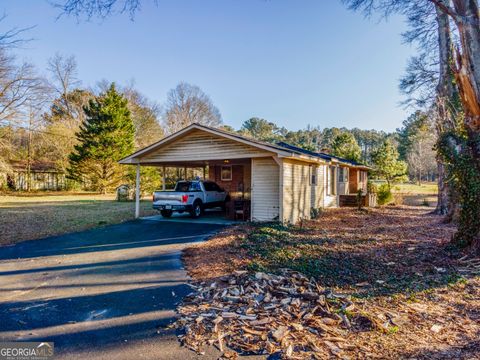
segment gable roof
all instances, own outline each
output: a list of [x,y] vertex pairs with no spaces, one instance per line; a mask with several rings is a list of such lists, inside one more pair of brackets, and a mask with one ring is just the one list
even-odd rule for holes
[[142,149],[120,160],[119,163],[124,164],[134,164],[139,163],[142,156],[149,154],[157,149],[170,143],[194,130],[200,130],[222,137],[232,140],[241,142],[250,146],[271,152],[283,157],[295,157],[304,160],[318,162],[332,162],[333,158],[335,162],[342,162],[352,166],[366,167],[363,165],[359,164],[323,153],[318,153],[310,151],[282,142],[275,144],[264,142],[219,129],[195,123],[194,123],[170,135],[157,142]]

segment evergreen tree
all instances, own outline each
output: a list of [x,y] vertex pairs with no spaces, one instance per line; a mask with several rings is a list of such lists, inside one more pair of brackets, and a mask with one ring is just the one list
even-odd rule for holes
[[362,153],[361,149],[352,133],[346,132],[335,137],[332,144],[332,151],[333,155],[349,160],[358,162],[361,158]]
[[70,177],[75,180],[84,181],[93,189],[104,193],[116,187],[126,178],[127,168],[118,164],[119,160],[134,151],[134,136],[135,130],[126,99],[117,91],[113,83],[108,90],[95,99],[89,101],[89,105],[84,108],[85,114],[85,119],[76,135],[79,142],[69,156],[70,164],[68,171]]
[[374,150],[372,154],[372,158],[375,169],[375,173],[377,176],[386,180],[389,190],[391,187],[392,182],[397,182],[406,180],[407,164],[403,161],[399,160],[399,155],[397,149],[390,140],[385,140],[381,146]]

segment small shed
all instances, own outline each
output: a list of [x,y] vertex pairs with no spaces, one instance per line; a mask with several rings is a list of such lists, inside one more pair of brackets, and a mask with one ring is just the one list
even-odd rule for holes
[[309,219],[313,209],[339,206],[339,196],[355,193],[360,189],[366,189],[367,173],[369,167],[326,154],[313,152],[284,143],[272,144],[258,141],[222,130],[198,124],[193,124],[121,160],[121,164],[137,166],[136,216],[139,216],[140,166],[157,166],[165,169],[170,167],[199,169],[204,179],[213,180],[226,189],[232,198],[239,196],[249,198],[251,202],[250,221],[276,221],[295,223],[302,219]]

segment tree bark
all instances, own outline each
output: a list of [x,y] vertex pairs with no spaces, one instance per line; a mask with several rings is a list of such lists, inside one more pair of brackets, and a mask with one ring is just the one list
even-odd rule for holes
[[[449,204],[450,199],[448,186],[446,181],[445,166],[442,161],[437,161],[438,177],[437,182],[438,186],[437,205],[435,211],[436,214],[443,215],[448,215],[451,207]],[[446,222],[451,222],[453,217],[447,217]]]
[[[453,8],[446,2],[435,0],[437,8],[452,18],[458,30],[460,48],[455,49],[455,57],[452,66],[461,101],[464,114],[463,123],[467,136],[466,142],[460,152],[460,164],[453,164],[460,167],[458,171],[463,175],[462,181],[467,183],[458,186],[462,190],[459,230],[455,237],[457,242],[462,242],[480,251],[480,228],[479,224],[480,216],[480,191],[476,190],[480,188],[480,60],[480,14],[477,0],[452,0]],[[469,163],[464,163],[467,158]]]
[[[451,111],[449,111],[449,104],[454,95],[453,78],[453,74],[450,65],[452,58],[452,49],[451,32],[448,15],[441,10],[437,5],[436,8],[436,18],[438,26],[439,69],[439,81],[437,87],[437,99],[436,103],[438,115],[436,127],[438,139],[446,130],[454,128],[451,116]],[[437,205],[434,213],[440,215],[448,215],[451,211],[452,215],[455,204],[450,201],[454,198],[451,193],[455,190],[447,181],[447,172],[441,156],[437,156],[438,180],[437,178],[438,188]],[[449,222],[453,219],[447,216],[446,220]]]

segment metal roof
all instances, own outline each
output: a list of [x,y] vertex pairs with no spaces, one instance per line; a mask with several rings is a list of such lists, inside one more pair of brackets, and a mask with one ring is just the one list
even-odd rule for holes
[[330,161],[334,160],[354,166],[365,167],[369,167],[365,165],[354,161],[349,160],[336,156],[320,152],[315,152],[308,150],[304,149],[300,147],[289,144],[285,142],[278,142],[277,145],[289,150],[298,152],[312,156],[320,158],[324,160]]

